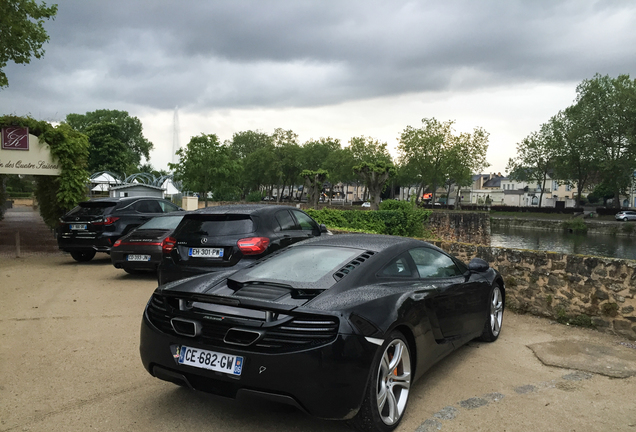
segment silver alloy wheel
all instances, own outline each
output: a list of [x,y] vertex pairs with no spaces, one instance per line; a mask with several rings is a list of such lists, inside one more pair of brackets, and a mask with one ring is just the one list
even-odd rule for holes
[[490,308],[490,320],[492,332],[494,336],[498,336],[501,330],[502,321],[503,317],[503,304],[501,292],[499,287],[495,286],[493,290]]
[[380,363],[378,372],[377,401],[378,411],[383,422],[389,426],[397,423],[400,419],[405,409],[409,393],[411,378],[411,371],[410,356],[407,345],[400,339],[395,339],[389,344],[384,352]]

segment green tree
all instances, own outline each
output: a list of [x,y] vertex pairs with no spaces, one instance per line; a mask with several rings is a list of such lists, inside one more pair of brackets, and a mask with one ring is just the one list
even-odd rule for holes
[[302,158],[302,166],[306,169],[311,170],[324,169],[328,159],[331,154],[341,149],[341,145],[340,140],[329,137],[326,138],[322,137],[317,140],[312,139],[304,143],[302,147],[303,148],[301,156]]
[[553,131],[556,142],[556,156],[554,162],[554,169],[555,177],[569,185],[577,187],[577,206],[581,199],[581,194],[598,175],[599,163],[597,159],[597,149],[582,115],[580,105],[573,105],[560,112],[550,120],[549,124]]
[[284,130],[278,127],[274,132],[272,136],[275,148],[275,153],[277,157],[279,173],[277,201],[279,201],[286,186],[289,186],[291,191],[292,185],[296,183],[302,170],[301,161],[301,148],[298,142],[298,136],[291,130]]
[[361,136],[359,137],[353,137],[349,142],[348,150],[352,153],[353,159],[357,165],[358,165],[364,162],[373,163],[381,162],[392,163],[392,159],[388,151],[386,142],[381,142],[373,138]]
[[342,181],[337,176],[333,176],[332,173],[336,173],[342,162],[337,157],[342,149],[340,140],[329,137],[326,138],[322,137],[317,140],[310,140],[304,143],[301,153],[302,165],[304,169],[313,170],[323,169],[329,172],[332,185],[329,191],[329,198],[331,201],[333,190],[333,182]]
[[41,58],[44,53],[43,44],[49,41],[49,37],[44,28],[44,20],[53,19],[57,12],[57,5],[48,6],[43,2],[39,4],[33,0],[1,0],[0,5],[0,88],[8,87],[8,78],[3,70],[9,61],[19,64],[29,64],[32,57]]
[[145,163],[140,166],[139,165],[138,172],[142,173],[146,173],[150,174],[156,178],[169,175],[169,172],[165,170],[158,170],[153,167],[150,163]]
[[445,183],[448,176],[449,153],[457,138],[453,134],[453,127],[454,121],[440,122],[434,118],[423,118],[421,128],[414,128],[408,125],[401,134],[399,141],[398,149],[400,156],[400,165],[404,171],[404,175],[411,177],[411,181],[418,185],[417,198],[421,197],[421,192],[427,185],[433,194],[431,202],[435,202],[437,188]]
[[[455,209],[460,208],[460,191],[462,186],[470,186],[472,183],[472,176],[475,172],[479,173],[489,166],[486,157],[488,147],[489,133],[479,127],[474,129],[473,134],[462,133],[454,139],[452,144],[447,153],[447,160],[445,164],[448,183],[456,185]],[[450,185],[447,196],[450,197]]]
[[238,159],[242,159],[260,149],[268,146],[273,143],[271,136],[263,132],[248,130],[239,132],[233,134],[232,140],[229,144],[231,150],[234,156]]
[[328,176],[328,172],[325,170],[319,169],[321,170],[305,170],[301,171],[300,176],[305,179],[305,185],[307,189],[307,194],[308,202],[313,208],[317,208],[322,187]]
[[[349,146],[345,148],[345,152],[342,156],[343,165],[342,170],[338,170],[341,179],[349,178],[353,174],[352,178],[356,181],[361,178],[354,168],[364,163],[373,164],[379,163],[390,164],[394,163],[388,151],[386,142],[382,142],[370,137],[361,136],[357,137],[352,137],[349,142]],[[366,199],[370,192],[367,187],[363,199]]]
[[138,167],[141,163],[142,156],[147,162],[150,158],[149,152],[153,149],[153,144],[143,136],[143,127],[141,121],[136,117],[131,117],[127,111],[109,110],[104,109],[82,114],[68,114],[65,121],[69,125],[76,130],[80,132],[85,132],[90,126],[102,123],[115,123],[121,130],[121,139],[131,153],[134,165]]
[[[269,181],[266,172],[270,166],[265,166],[262,162],[273,163],[268,157],[273,154],[273,144],[271,136],[262,132],[249,130],[240,132],[234,134],[231,142],[228,143],[230,149],[233,157],[237,161],[238,167],[238,172],[235,182],[241,189],[242,198],[246,197],[250,192],[259,189],[259,187]],[[266,151],[261,151],[264,149],[269,149]]]
[[374,163],[364,162],[354,167],[354,172],[361,178],[362,178],[369,192],[371,208],[373,210],[378,210],[380,201],[380,196],[385,186],[388,179],[392,176],[396,174],[396,169],[392,163],[384,161],[380,161]]
[[88,164],[89,172],[110,171],[123,175],[130,174],[136,170],[135,157],[123,141],[123,135],[120,127],[113,123],[99,123],[88,126],[84,132],[89,139],[90,145]]
[[554,166],[557,154],[557,149],[559,141],[554,129],[549,122],[542,125],[538,132],[533,132],[517,144],[517,157],[509,159],[507,170],[510,172],[509,177],[515,180],[535,183],[540,187],[539,208],[542,204],[542,198],[545,191],[547,179]]
[[231,152],[228,146],[221,145],[216,134],[203,134],[192,138],[186,147],[178,150],[177,154],[181,161],[177,164],[169,164],[170,169],[174,170],[175,180],[182,181],[184,189],[198,192],[200,196],[204,197],[206,208],[208,204],[208,193],[217,191],[227,193],[228,186],[232,186],[231,180],[236,177],[237,167],[236,160],[231,157]]
[[600,176],[599,180],[605,188],[612,190],[614,194],[614,207],[620,208],[620,195],[626,193],[631,181],[631,176],[636,165],[636,80],[630,79],[629,75],[621,75],[616,78],[597,74],[591,79],[583,81],[577,88],[576,104],[580,114],[580,123],[586,127],[585,135],[589,142],[590,147],[596,149],[595,154],[599,169]]

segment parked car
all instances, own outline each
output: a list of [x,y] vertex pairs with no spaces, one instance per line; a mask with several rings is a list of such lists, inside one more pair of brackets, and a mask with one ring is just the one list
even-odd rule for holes
[[154,217],[159,215],[184,210],[169,201],[163,199],[148,197],[128,197],[124,198],[105,198],[95,199],[83,202],[63,216],[60,220],[57,239],[59,249],[69,253],[78,262],[90,261],[97,252],[104,252],[109,253],[114,243],[122,236]]
[[467,265],[429,243],[402,237],[357,234],[322,237],[306,240],[274,253],[238,271],[218,272],[159,287],[153,293],[143,315],[140,337],[140,357],[148,372],[157,378],[195,389],[233,398],[245,395],[253,395],[291,404],[317,417],[332,419],[349,419],[357,430],[389,431],[397,427],[404,414],[412,385],[429,368],[448,354],[474,338],[489,342],[496,341],[502,329],[505,293],[503,278],[483,260],[475,258]]
[[182,219],[185,213],[181,212],[173,212],[168,214],[155,217],[135,229],[128,234],[115,241],[110,252],[111,261],[115,268],[120,268],[129,273],[133,274],[142,271],[149,271],[156,272],[162,257],[162,243],[165,238],[171,235]]
[[187,277],[215,271],[241,268],[270,253],[299,241],[328,233],[326,226],[317,224],[313,219],[301,210],[287,206],[256,205],[237,205],[210,207],[198,210],[186,215],[171,236],[167,237],[163,243],[163,257],[158,270],[158,281],[162,284]]
[[616,213],[615,218],[616,220],[621,221],[636,220],[636,211],[618,211],[620,212]]
[[368,202],[363,202],[361,205],[362,208],[370,208],[371,206],[370,202],[366,201]]

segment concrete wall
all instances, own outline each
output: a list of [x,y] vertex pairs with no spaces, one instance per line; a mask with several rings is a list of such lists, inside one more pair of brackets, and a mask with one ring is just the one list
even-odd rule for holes
[[636,261],[545,252],[480,246],[462,243],[441,241],[434,244],[466,262],[475,257],[483,258],[501,273],[506,285],[506,305],[513,310],[551,318],[564,322],[595,327],[599,330],[636,340]]

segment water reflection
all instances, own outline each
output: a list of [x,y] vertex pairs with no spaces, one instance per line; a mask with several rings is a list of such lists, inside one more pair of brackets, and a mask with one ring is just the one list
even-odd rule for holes
[[575,234],[558,231],[547,231],[507,227],[491,227],[491,246],[557,252],[569,254],[577,254],[629,259],[636,259],[636,238],[631,237],[613,236],[598,234]]

